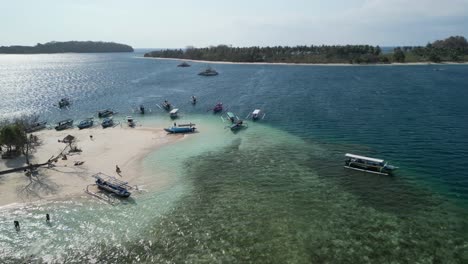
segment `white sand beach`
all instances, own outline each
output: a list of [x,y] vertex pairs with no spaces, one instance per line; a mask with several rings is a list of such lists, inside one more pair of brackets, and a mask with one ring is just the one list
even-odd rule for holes
[[[31,182],[24,172],[18,172],[0,175],[0,206],[18,203],[32,202],[47,199],[62,199],[68,197],[82,196],[87,185],[94,182],[91,175],[100,172],[113,176],[121,180],[127,181],[132,185],[144,186],[145,189],[155,189],[160,188],[168,184],[168,178],[164,175],[158,175],[153,172],[149,173],[145,172],[142,166],[142,159],[151,152],[157,150],[160,146],[174,142],[183,138],[183,136],[175,135],[168,135],[162,128],[147,128],[143,127],[131,128],[117,126],[119,127],[105,129],[95,128],[80,130],[76,128],[62,131],[46,130],[33,133],[38,136],[41,143],[34,152],[31,158],[31,163],[44,163],[53,156],[57,156],[67,145],[58,141],[69,135],[76,137],[76,146],[83,152],[67,155],[67,160],[59,159],[52,168],[39,168],[37,176],[38,181]],[[23,156],[12,160],[0,160],[0,170],[4,170],[24,166],[25,161]],[[116,164],[122,171],[119,176],[116,172]],[[83,161],[82,165],[77,166],[73,165],[78,161]]]

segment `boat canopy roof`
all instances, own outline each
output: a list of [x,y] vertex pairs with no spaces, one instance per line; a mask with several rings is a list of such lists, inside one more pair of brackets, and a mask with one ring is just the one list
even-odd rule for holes
[[175,108],[176,109],[172,109],[170,112],[170,114],[176,114],[177,113],[179,109]]
[[128,185],[128,182],[122,181],[117,179],[113,176],[110,176],[100,172],[91,176],[94,177],[94,178],[109,182],[109,183],[120,186],[124,186],[124,187],[132,189],[132,187]]
[[65,119],[67,120],[63,120],[58,122],[59,124],[71,122],[74,120],[70,119]]
[[235,117],[234,113],[230,112],[227,112],[227,116],[230,118],[234,118]]
[[251,113],[255,115],[261,114],[260,113],[260,109],[256,109]]
[[383,163],[384,161],[385,160],[378,159],[362,156],[352,154],[348,153],[344,155],[346,156],[346,157],[358,159],[370,161],[378,163]]

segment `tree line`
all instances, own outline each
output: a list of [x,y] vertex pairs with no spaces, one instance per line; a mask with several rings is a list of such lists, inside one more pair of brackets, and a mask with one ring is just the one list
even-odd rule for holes
[[461,36],[454,36],[443,40],[439,40],[429,44],[425,47],[418,46],[414,47],[396,47],[393,53],[389,54],[383,54],[380,46],[362,45],[344,45],[296,46],[292,47],[288,46],[260,47],[256,46],[252,47],[235,47],[224,45],[213,46],[204,48],[187,47],[186,49],[169,49],[153,51],[145,54],[144,57],[174,58],[181,59],[216,61],[247,62],[288,63],[344,63],[359,64],[403,62],[431,62],[454,61],[468,61],[468,44],[465,38]]
[[42,44],[38,43],[37,45],[33,46],[0,46],[0,53],[9,54],[26,54],[49,53],[64,53],[68,52],[79,53],[88,53],[111,52],[132,52],[134,51],[132,47],[128,45],[118,43],[110,42],[81,41],[56,42],[55,41]]

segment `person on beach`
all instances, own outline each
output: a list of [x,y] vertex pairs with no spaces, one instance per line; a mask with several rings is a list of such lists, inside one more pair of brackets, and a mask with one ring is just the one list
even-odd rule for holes
[[121,172],[121,170],[118,166],[117,164],[116,167],[116,173],[120,174]]
[[91,141],[92,139],[93,141],[93,136],[92,135],[89,136]]

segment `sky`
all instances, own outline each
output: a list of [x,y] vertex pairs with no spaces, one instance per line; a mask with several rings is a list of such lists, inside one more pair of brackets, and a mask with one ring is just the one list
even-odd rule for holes
[[0,46],[19,45],[31,45],[53,41],[83,40],[110,41],[128,44],[136,48],[182,48],[188,46],[202,47],[221,44],[236,46],[251,46],[345,44],[365,44],[385,46],[422,45],[432,41],[454,35],[468,36],[468,0],[229,0],[175,0],[28,0],[0,0]]

